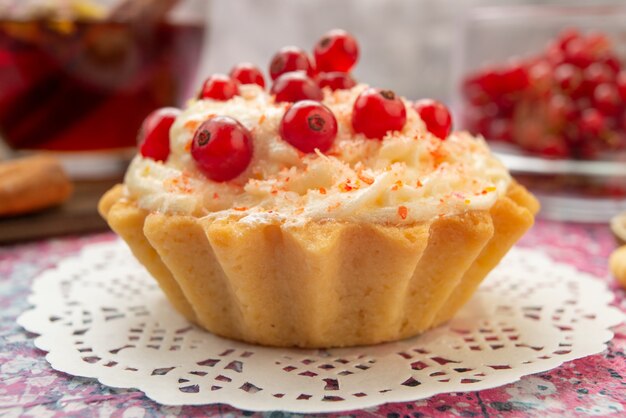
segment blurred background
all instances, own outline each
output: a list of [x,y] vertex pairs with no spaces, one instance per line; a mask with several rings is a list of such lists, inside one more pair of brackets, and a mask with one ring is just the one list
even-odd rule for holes
[[[134,149],[138,128],[148,112],[163,106],[183,106],[210,73],[227,73],[236,62],[250,61],[266,72],[271,57],[281,46],[294,45],[309,50],[325,31],[340,27],[354,34],[361,46],[360,61],[353,74],[357,80],[393,90],[409,99],[432,98],[447,103],[454,113],[454,126],[484,135],[518,179],[533,189],[543,202],[543,217],[584,222],[605,222],[626,208],[626,117],[624,99],[626,84],[626,1],[492,0],[95,0],[0,0],[0,157],[5,160],[41,152],[56,156],[76,186],[71,202],[81,197],[81,215],[64,205],[65,214],[75,220],[84,215],[85,228],[103,227],[94,210],[94,201],[113,182],[118,181]],[[0,220],[0,238],[11,239],[38,215]],[[576,31],[568,47],[567,30]]]

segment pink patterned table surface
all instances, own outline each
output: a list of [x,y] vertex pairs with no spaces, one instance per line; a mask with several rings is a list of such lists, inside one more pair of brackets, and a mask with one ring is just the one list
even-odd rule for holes
[[[261,414],[240,410],[224,405],[211,405],[195,407],[170,407],[157,404],[138,391],[108,388],[91,379],[70,376],[53,370],[46,361],[44,352],[34,347],[33,336],[15,323],[16,317],[28,308],[27,297],[33,277],[65,257],[75,253],[86,244],[115,239],[111,233],[90,236],[66,238],[0,248],[0,417],[30,416],[35,417],[95,416],[104,417],[211,416],[259,416],[284,417],[292,414],[277,412]],[[498,388],[476,392],[439,395],[422,401],[392,404],[339,414],[335,416],[385,416],[391,418],[433,416],[489,417],[508,416],[512,417],[577,416],[626,416],[626,325],[622,324],[615,329],[616,335],[603,353],[567,363],[552,371],[525,377],[521,381]],[[569,263],[608,282],[616,295],[615,304],[626,313],[626,292],[617,287],[607,270],[607,259],[615,244],[606,226],[596,225],[580,225],[540,221],[519,245],[540,249],[556,260]]]

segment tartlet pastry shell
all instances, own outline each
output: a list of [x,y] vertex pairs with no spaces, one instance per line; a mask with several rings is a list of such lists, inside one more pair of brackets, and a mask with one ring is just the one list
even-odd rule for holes
[[328,221],[293,225],[282,223],[246,223],[231,219],[219,220],[149,212],[138,207],[132,199],[125,197],[122,185],[117,185],[101,198],[99,210],[114,231],[126,241],[135,256],[156,279],[173,306],[191,321],[220,336],[269,346],[334,347],[373,344],[413,336],[449,320],[468,300],[485,277],[532,224],[539,206],[535,198],[521,186],[513,182],[504,196],[498,199],[490,211],[473,211],[406,226]]

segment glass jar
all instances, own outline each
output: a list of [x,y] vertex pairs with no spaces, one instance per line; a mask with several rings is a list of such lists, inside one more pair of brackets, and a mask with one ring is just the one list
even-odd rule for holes
[[98,177],[121,172],[135,149],[137,132],[144,117],[154,109],[165,106],[179,106],[191,95],[202,47],[205,22],[204,10],[206,2],[202,0],[187,0],[178,2],[156,19],[150,20],[137,16],[118,14],[107,6],[108,2],[99,3],[74,1],[70,11],[66,2],[60,2],[57,9],[43,9],[34,2],[16,3],[16,9],[0,12],[0,136],[11,153],[53,152],[60,157],[70,174],[75,178]]

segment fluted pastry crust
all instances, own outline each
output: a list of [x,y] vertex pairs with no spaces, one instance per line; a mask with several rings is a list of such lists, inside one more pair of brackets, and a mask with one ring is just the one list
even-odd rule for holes
[[124,195],[122,185],[115,186],[101,199],[99,209],[113,230],[125,240],[137,258],[155,278],[175,308],[190,320],[216,334],[234,339],[271,346],[331,347],[373,344],[413,336],[448,320],[465,304],[483,279],[532,224],[539,207],[536,199],[521,186],[512,181],[505,195],[499,198],[489,211],[477,210],[408,225],[393,225],[332,221],[313,221],[296,225],[280,223],[245,223],[232,219],[213,220],[206,218],[146,211]]

